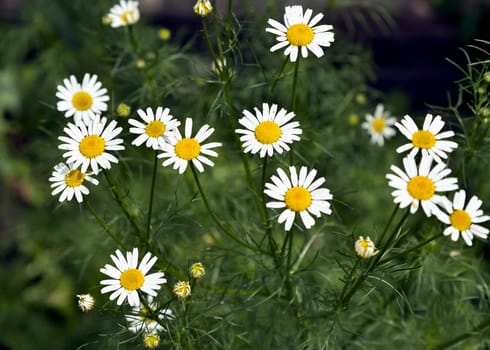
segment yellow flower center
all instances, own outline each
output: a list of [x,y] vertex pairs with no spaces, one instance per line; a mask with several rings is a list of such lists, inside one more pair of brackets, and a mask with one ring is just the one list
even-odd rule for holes
[[150,137],[154,137],[155,138],[160,136],[164,133],[166,129],[166,125],[162,122],[158,120],[157,120],[149,122],[146,126],[145,129],[146,134]]
[[143,273],[139,270],[135,268],[131,268],[126,270],[121,274],[120,279],[120,283],[123,288],[127,290],[132,291],[140,289],[143,285],[145,280],[144,277]]
[[455,210],[450,216],[450,222],[453,227],[460,231],[464,231],[468,229],[471,225],[472,224],[472,220],[469,214],[464,210]]
[[300,186],[296,186],[291,188],[286,192],[285,197],[285,204],[290,210],[298,212],[303,211],[311,205],[312,199],[310,192],[305,188]]
[[430,132],[424,130],[420,130],[416,132],[415,132],[412,137],[412,143],[415,147],[419,148],[428,149],[432,148],[435,144],[436,143],[436,139],[434,135]]
[[360,240],[359,243],[362,248],[364,251],[368,248],[370,244],[368,243],[370,242],[365,239],[362,240]]
[[259,124],[255,129],[254,133],[257,140],[263,144],[271,144],[276,142],[280,138],[281,134],[281,130],[279,126],[276,122],[270,121],[264,121]]
[[83,138],[79,145],[79,150],[81,154],[87,158],[95,158],[103,153],[105,148],[105,142],[103,138],[97,135],[88,135]]
[[420,200],[425,200],[429,199],[434,195],[435,191],[435,186],[432,180],[425,176],[416,176],[409,180],[407,185],[407,189],[410,195],[414,198]]
[[201,148],[199,143],[196,139],[192,138],[184,138],[180,140],[179,140],[175,146],[175,152],[178,157],[185,160],[191,160],[195,158],[197,158],[200,153],[200,148]]
[[127,25],[128,24],[133,23],[130,21],[132,21],[131,17],[133,16],[133,11],[131,10],[127,11],[125,11],[121,14],[121,18],[120,16],[122,22]]
[[90,109],[93,103],[93,99],[91,95],[89,93],[82,91],[75,93],[72,98],[72,104],[75,109],[79,111],[84,111]]
[[311,43],[314,37],[314,33],[311,27],[305,24],[294,24],[288,28],[286,35],[287,39],[292,45],[297,46],[305,46]]
[[84,173],[77,169],[75,169],[65,174],[64,179],[67,186],[72,187],[77,187],[81,185],[83,183],[85,175]]
[[375,132],[380,133],[384,130],[385,126],[385,120],[381,117],[376,117],[372,122],[372,127]]

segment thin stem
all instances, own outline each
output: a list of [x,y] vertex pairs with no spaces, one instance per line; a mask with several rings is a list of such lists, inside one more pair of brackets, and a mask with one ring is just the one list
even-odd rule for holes
[[411,252],[415,251],[431,242],[432,241],[438,238],[443,236],[443,233],[439,233],[435,235],[426,240],[419,244],[400,253],[382,260],[380,264],[384,264],[392,260],[399,258],[408,254]]
[[296,106],[296,90],[298,79],[298,75],[300,58],[298,57],[295,63],[294,69],[293,82],[292,88],[291,103],[291,110],[294,111]]
[[105,222],[105,221],[101,219],[88,200],[85,201],[85,202],[89,210],[98,223],[102,228],[114,242],[118,244],[118,246],[126,250],[130,250],[129,249],[119,238],[117,238],[110,228]]
[[114,198],[120,207],[134,229],[142,237],[142,231],[139,226],[136,222],[136,218],[131,213],[128,207],[128,205],[125,199],[120,192],[113,178],[108,170],[104,169],[103,172],[105,177],[114,196]]
[[136,56],[139,56],[139,47],[136,38],[135,38],[133,26],[130,25],[126,27],[130,44]]
[[210,40],[209,34],[205,17],[202,17],[202,25],[206,42],[208,47],[208,50],[210,54],[215,65],[216,67],[217,61],[216,55],[215,53]]
[[269,98],[271,97],[281,76],[288,61],[288,57],[286,56],[284,59],[280,68],[275,75],[273,83],[270,86],[268,92]]
[[196,169],[191,162],[189,165],[192,171],[193,176],[204,204],[211,218],[215,223],[221,231],[234,241],[242,246],[254,251],[269,254],[268,252],[261,249],[253,246],[245,242],[238,238],[223,225],[214,213],[212,209],[209,204],[209,203],[200,183]]
[[151,241],[150,240],[151,222],[151,221],[153,206],[154,195],[155,189],[156,176],[158,163],[158,159],[157,157],[158,153],[155,149],[154,154],[154,158],[153,169],[151,185],[150,190],[149,206],[147,218],[147,225],[146,230],[147,240]]

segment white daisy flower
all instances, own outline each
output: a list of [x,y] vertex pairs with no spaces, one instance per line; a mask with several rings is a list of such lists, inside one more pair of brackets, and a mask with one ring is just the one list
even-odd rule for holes
[[79,203],[83,202],[83,195],[88,195],[89,191],[87,187],[82,184],[86,180],[96,185],[99,183],[97,179],[91,177],[87,174],[82,172],[74,167],[72,162],[67,164],[63,163],[60,163],[55,166],[49,181],[52,182],[51,187],[54,188],[51,195],[55,196],[61,192],[59,199],[60,202],[71,201],[74,197]]
[[363,236],[359,236],[358,240],[355,243],[355,250],[358,256],[365,259],[370,258],[378,253],[378,251],[375,246],[373,241],[372,243],[371,238],[367,236],[365,240]]
[[157,333],[165,330],[165,329],[158,320],[162,321],[174,319],[173,312],[169,309],[159,309],[159,305],[153,301],[153,299],[150,295],[147,299],[146,304],[142,303],[132,308],[131,313],[125,316],[126,319],[129,325],[128,330],[134,333],[138,333],[142,332],[149,333]]
[[322,12],[311,18],[313,10],[307,9],[303,14],[303,8],[300,4],[295,6],[285,6],[284,24],[270,18],[267,23],[272,27],[266,28],[267,32],[277,35],[276,40],[279,42],[270,49],[271,53],[285,47],[284,55],[289,56],[291,62],[296,62],[301,47],[301,56],[306,59],[309,49],[315,56],[320,57],[324,55],[322,46],[329,47],[334,40],[334,33],[329,31],[333,29],[333,25],[321,25],[315,26],[323,17]]
[[222,145],[221,143],[215,142],[205,144],[201,144],[214,132],[214,128],[211,128],[206,124],[202,126],[194,137],[192,137],[192,131],[193,121],[191,118],[187,118],[185,124],[185,133],[183,138],[178,129],[175,129],[175,135],[169,138],[169,143],[164,144],[162,148],[163,152],[157,156],[160,158],[168,158],[161,164],[165,167],[173,163],[173,169],[178,169],[181,175],[186,169],[189,162],[191,161],[198,171],[203,172],[204,170],[203,163],[209,166],[214,166],[214,162],[205,156],[217,157],[219,154],[211,149]]
[[445,124],[442,120],[441,116],[437,115],[434,118],[432,114],[427,114],[423,124],[422,130],[419,130],[413,119],[409,116],[405,115],[401,122],[395,124],[395,125],[403,135],[407,137],[411,142],[397,148],[398,154],[410,150],[409,156],[415,156],[420,149],[423,155],[432,155],[437,162],[441,162],[441,158],[446,159],[449,153],[458,147],[457,143],[452,141],[442,140],[454,136],[454,132],[450,131],[440,132]]
[[169,108],[157,107],[155,114],[152,109],[153,108],[147,107],[146,112],[142,109],[137,109],[138,114],[144,122],[143,123],[135,119],[129,119],[128,123],[134,126],[129,129],[130,133],[140,135],[131,143],[137,147],[146,142],[146,147],[156,150],[161,148],[167,141],[168,136],[172,134],[173,130],[177,128],[180,124],[173,116],[169,114]]
[[139,1],[130,1],[120,0],[120,3],[112,7],[109,12],[108,17],[110,19],[110,23],[113,28],[124,26],[132,25],[138,22],[140,16],[139,7]]
[[153,349],[157,348],[160,344],[160,336],[156,333],[144,333],[143,336],[143,342],[145,347],[149,349]]
[[114,156],[106,151],[111,151],[124,150],[123,140],[115,137],[121,133],[122,128],[117,126],[117,122],[113,120],[106,126],[107,120],[105,117],[101,118],[98,115],[86,125],[82,123],[77,125],[70,123],[64,128],[64,132],[69,136],[61,136],[57,138],[63,143],[57,148],[68,151],[63,154],[63,158],[68,158],[68,163],[73,163],[73,167],[77,168],[81,166],[81,172],[85,173],[90,166],[93,172],[97,174],[99,170],[99,166],[108,170],[111,166],[110,162],[117,163],[118,159]]
[[472,242],[474,235],[483,239],[487,239],[489,231],[488,229],[477,224],[490,220],[490,216],[484,215],[481,209],[482,201],[476,196],[472,196],[465,208],[466,193],[463,189],[455,193],[452,202],[444,196],[439,205],[445,210],[435,210],[434,213],[437,218],[442,222],[449,225],[443,232],[445,236],[450,236],[453,241],[458,241],[460,234],[468,246],[472,246]]
[[401,209],[410,206],[410,212],[415,213],[421,203],[423,210],[428,217],[430,217],[435,208],[437,210],[436,203],[442,197],[436,193],[451,191],[458,189],[457,178],[453,177],[445,177],[452,172],[445,164],[441,163],[436,164],[432,169],[431,166],[433,160],[432,156],[424,155],[418,168],[414,157],[408,156],[403,159],[405,172],[396,166],[392,165],[391,169],[395,174],[387,174],[386,177],[389,181],[389,186],[394,187],[396,190],[392,192],[394,199],[394,203],[398,203]]
[[279,216],[278,221],[279,225],[285,222],[285,230],[289,231],[293,224],[296,214],[299,213],[304,225],[308,230],[316,223],[311,214],[319,218],[322,213],[327,214],[331,214],[330,203],[327,201],[333,198],[329,189],[319,187],[325,182],[325,178],[321,177],[315,180],[318,170],[312,169],[309,173],[306,166],[301,167],[298,174],[295,166],[289,167],[290,175],[290,179],[282,169],[277,169],[278,176],[274,175],[271,178],[272,183],[266,183],[264,192],[270,197],[276,200],[265,204],[269,208],[286,208]]
[[109,101],[109,97],[107,94],[107,89],[103,88],[101,83],[97,79],[97,75],[91,75],[87,73],[84,75],[81,85],[77,80],[75,76],[71,75],[69,79],[64,79],[63,85],[58,85],[56,95],[59,100],[57,103],[57,110],[65,113],[65,117],[69,118],[73,116],[75,124],[79,124],[81,122],[88,123],[98,114],[107,110],[107,101]]
[[101,289],[101,294],[112,292],[109,298],[111,300],[117,299],[117,305],[121,305],[127,297],[130,306],[137,306],[140,304],[139,295],[139,291],[143,292],[151,296],[157,296],[156,290],[160,289],[162,284],[167,283],[163,272],[147,274],[158,258],[153,256],[149,252],[145,254],[138,267],[138,248],[134,248],[132,252],[127,252],[125,258],[120,250],[116,250],[116,255],[111,255],[111,258],[115,265],[115,267],[111,265],[107,264],[99,271],[112,278],[103,280],[99,283],[106,286]]
[[294,112],[288,112],[283,108],[277,111],[278,106],[274,104],[269,107],[268,103],[263,103],[262,111],[255,107],[255,115],[247,110],[243,110],[243,117],[237,121],[247,129],[236,129],[235,132],[243,135],[239,137],[243,144],[245,154],[249,152],[253,154],[260,152],[259,156],[262,158],[267,155],[272,156],[275,151],[280,154],[284,151],[290,151],[289,145],[294,141],[299,141],[302,131],[299,127],[299,121],[289,122],[295,116]]
[[384,111],[384,107],[382,104],[378,104],[375,109],[374,115],[366,114],[365,120],[366,121],[362,123],[361,127],[366,130],[370,134],[371,138],[371,142],[376,144],[380,146],[384,146],[384,139],[387,139],[395,135],[395,130],[391,126],[396,123],[396,118],[390,117],[390,113],[388,111]]

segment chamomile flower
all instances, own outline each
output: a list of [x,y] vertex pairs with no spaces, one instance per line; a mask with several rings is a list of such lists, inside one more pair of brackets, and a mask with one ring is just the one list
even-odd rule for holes
[[389,186],[396,188],[392,193],[395,203],[399,204],[400,209],[410,206],[410,212],[415,213],[420,205],[427,216],[430,217],[437,208],[436,204],[442,197],[437,193],[456,190],[458,187],[457,182],[457,178],[451,177],[446,177],[452,172],[445,164],[441,163],[436,164],[433,168],[431,167],[433,160],[432,156],[423,155],[418,168],[414,157],[410,156],[405,157],[403,161],[405,172],[396,166],[392,165],[391,169],[395,174],[387,174],[386,177],[389,181]]
[[289,167],[290,177],[281,169],[277,169],[278,176],[274,175],[271,178],[272,183],[265,183],[265,194],[277,201],[269,202],[265,205],[269,208],[285,208],[283,212],[279,215],[278,221],[279,225],[285,222],[285,230],[289,231],[293,224],[296,214],[299,213],[304,225],[307,229],[311,228],[316,222],[310,214],[319,217],[323,214],[331,214],[330,203],[327,201],[334,198],[328,189],[319,187],[325,182],[325,178],[321,177],[315,180],[318,171],[314,169],[308,171],[305,166],[301,167],[298,174],[295,166]]
[[384,107],[382,104],[378,104],[375,109],[374,115],[366,114],[365,122],[362,123],[361,127],[366,130],[370,134],[371,138],[371,142],[376,144],[380,146],[384,146],[384,139],[389,138],[395,135],[395,129],[390,127],[396,123],[396,118],[388,116],[390,115],[388,111],[384,111]]
[[153,150],[161,149],[167,141],[168,136],[172,134],[173,130],[179,126],[180,122],[176,120],[173,116],[169,114],[170,110],[168,108],[158,107],[154,113],[151,107],[147,107],[146,112],[142,109],[138,109],[137,112],[143,121],[143,123],[135,119],[129,119],[128,121],[133,127],[129,128],[130,133],[140,135],[133,140],[132,144],[138,146],[146,142],[146,147],[155,149]]
[[487,239],[489,231],[488,229],[478,224],[490,220],[490,216],[484,215],[481,209],[482,201],[476,196],[472,196],[465,208],[466,192],[462,189],[455,193],[452,202],[444,196],[439,205],[444,209],[434,211],[435,216],[443,223],[449,225],[443,232],[445,236],[450,236],[453,241],[457,241],[460,235],[468,246],[472,246],[472,242],[474,235],[483,239]]
[[113,120],[106,127],[107,119],[104,117],[97,116],[86,125],[82,123],[78,124],[69,123],[63,130],[69,136],[61,136],[57,138],[63,142],[57,148],[68,151],[63,154],[63,158],[68,158],[67,163],[73,163],[74,168],[81,167],[80,172],[85,173],[90,166],[93,172],[97,174],[99,170],[99,166],[105,169],[110,169],[111,163],[118,163],[118,159],[106,151],[111,151],[124,150],[123,140],[115,137],[121,133],[122,128],[117,126],[117,122]]
[[88,123],[97,115],[107,110],[107,102],[109,98],[107,91],[97,79],[97,75],[91,75],[87,73],[84,75],[81,85],[77,80],[75,76],[71,75],[69,79],[63,79],[63,85],[58,85],[56,95],[59,100],[57,103],[57,110],[65,113],[65,118],[73,117],[76,125],[81,122]]
[[445,124],[442,120],[441,116],[437,115],[434,118],[432,114],[427,114],[423,124],[422,130],[419,130],[413,119],[409,116],[405,115],[401,122],[395,124],[395,125],[403,135],[407,137],[411,142],[398,147],[396,151],[400,153],[410,150],[409,156],[415,156],[420,149],[423,155],[432,155],[437,162],[441,162],[441,158],[446,159],[449,153],[459,146],[456,142],[444,140],[445,139],[454,136],[454,131],[441,131]]
[[320,57],[324,55],[322,47],[329,47],[334,40],[333,26],[329,25],[316,25],[323,17],[322,13],[317,14],[312,18],[312,10],[308,9],[303,12],[303,7],[299,5],[294,6],[285,6],[284,24],[270,18],[267,23],[272,27],[266,28],[267,32],[277,35],[276,40],[279,42],[269,50],[273,52],[280,49],[285,48],[284,55],[289,56],[291,63],[297,60],[300,50],[303,58],[308,57],[308,50],[312,52],[315,56]]
[[209,0],[198,0],[194,6],[193,9],[195,13],[203,17],[207,16],[213,9],[213,7],[210,2]]
[[294,112],[288,112],[282,107],[278,112],[278,107],[275,103],[270,106],[263,102],[262,111],[255,107],[255,115],[247,110],[243,110],[243,116],[238,122],[247,129],[235,129],[236,133],[241,134],[240,139],[242,141],[245,153],[259,154],[260,158],[273,155],[274,151],[280,154],[284,151],[290,151],[289,145],[295,141],[299,141],[302,131],[299,127],[299,121],[290,122],[295,115]]
[[92,310],[95,304],[95,300],[91,294],[80,294],[75,296],[78,298],[78,305],[80,309],[84,312],[88,312],[88,311]]
[[359,256],[366,259],[371,257],[377,254],[378,252],[374,244],[375,243],[371,241],[370,237],[366,237],[366,239],[365,240],[363,236],[359,236],[358,240],[355,243],[355,250],[358,256]]
[[174,294],[175,294],[180,298],[184,299],[191,295],[191,286],[189,282],[187,281],[178,281],[178,282],[174,284],[173,289]]
[[163,272],[159,272],[148,274],[148,272],[157,261],[157,257],[153,256],[148,251],[138,265],[138,248],[134,248],[132,252],[127,252],[125,258],[120,250],[116,250],[115,255],[110,256],[116,267],[107,264],[99,271],[111,278],[99,282],[104,286],[101,291],[102,294],[111,292],[109,299],[113,300],[117,298],[117,305],[121,305],[126,298],[130,306],[137,306],[140,304],[139,293],[140,291],[152,296],[157,296],[156,290],[160,289],[162,284],[167,283]]
[[130,1],[120,0],[120,3],[112,7],[109,12],[108,16],[111,21],[110,23],[113,28],[124,26],[132,25],[138,22],[140,16],[139,7],[139,1]]
[[165,328],[161,325],[159,321],[170,320],[174,318],[172,311],[169,309],[159,309],[159,305],[155,302],[154,302],[152,296],[147,298],[146,306],[142,303],[132,308],[131,313],[125,316],[126,320],[129,323],[128,330],[134,333],[146,332],[151,333],[157,333],[165,330]]
[[202,143],[214,132],[214,128],[211,128],[206,124],[202,126],[193,138],[192,133],[193,119],[187,117],[185,124],[185,132],[183,137],[178,129],[175,129],[174,135],[169,138],[169,143],[165,143],[162,148],[163,153],[159,154],[157,158],[167,158],[162,162],[163,167],[173,164],[173,169],[177,169],[181,175],[186,169],[189,162],[192,162],[199,172],[204,172],[203,164],[214,167],[214,163],[207,156],[217,157],[219,155],[213,149],[223,144],[216,142],[205,144]]
[[192,264],[189,269],[190,275],[194,278],[199,279],[205,276],[205,268],[203,264],[199,262],[195,262],[197,263]]
[[81,171],[73,166],[73,163],[60,163],[55,166],[49,181],[52,182],[51,188],[54,188],[51,194],[54,196],[60,193],[59,202],[70,201],[74,198],[80,203],[83,202],[83,195],[88,195],[90,190],[82,183],[86,180],[98,186],[98,180]]
[[153,349],[157,348],[160,344],[160,336],[156,333],[145,333],[143,336],[143,342],[145,347],[149,349]]

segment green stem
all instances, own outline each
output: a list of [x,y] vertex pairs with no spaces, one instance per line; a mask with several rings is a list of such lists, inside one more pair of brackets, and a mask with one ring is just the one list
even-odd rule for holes
[[208,47],[208,50],[216,67],[217,67],[217,60],[216,55],[212,46],[210,39],[206,21],[205,17],[202,17],[202,25],[206,42]]
[[133,50],[133,51],[138,58],[139,55],[139,47],[136,39],[134,34],[134,30],[132,25],[130,25],[126,27],[130,44]]
[[136,218],[131,213],[127,203],[125,199],[120,192],[112,176],[108,170],[104,169],[103,172],[105,177],[114,196],[114,198],[118,204],[129,221],[134,230],[142,237],[142,231],[136,222]]
[[106,225],[105,221],[101,219],[88,200],[86,200],[86,204],[89,210],[94,217],[98,223],[102,228],[114,242],[118,244],[118,246],[126,250],[130,250],[129,249],[119,238],[118,239],[112,231],[109,226]]
[[293,82],[292,88],[291,103],[291,111],[294,111],[296,106],[296,90],[298,79],[299,66],[300,58],[298,57],[295,63],[294,69]]
[[399,258],[419,249],[436,239],[443,236],[443,233],[439,233],[419,244],[400,253],[382,260],[380,264],[384,264],[392,260]]
[[275,75],[273,83],[270,86],[268,92],[269,98],[271,97],[276,87],[276,86],[280,79],[288,61],[288,57],[286,56],[284,59],[282,64],[280,68]]
[[253,246],[243,241],[237,237],[224,226],[217,217],[214,213],[210,206],[199,180],[198,175],[194,166],[192,163],[189,163],[195,181],[204,204],[211,218],[222,232],[230,238],[240,245],[249,249],[253,251],[260,252],[267,254],[269,254],[268,252]]
[[158,153],[155,149],[154,154],[154,158],[153,169],[151,185],[150,189],[150,193],[149,206],[147,218],[146,236],[147,240],[152,241],[150,240],[151,222],[152,212],[153,208],[153,204],[155,188],[156,176],[158,163],[158,159],[157,157]]

